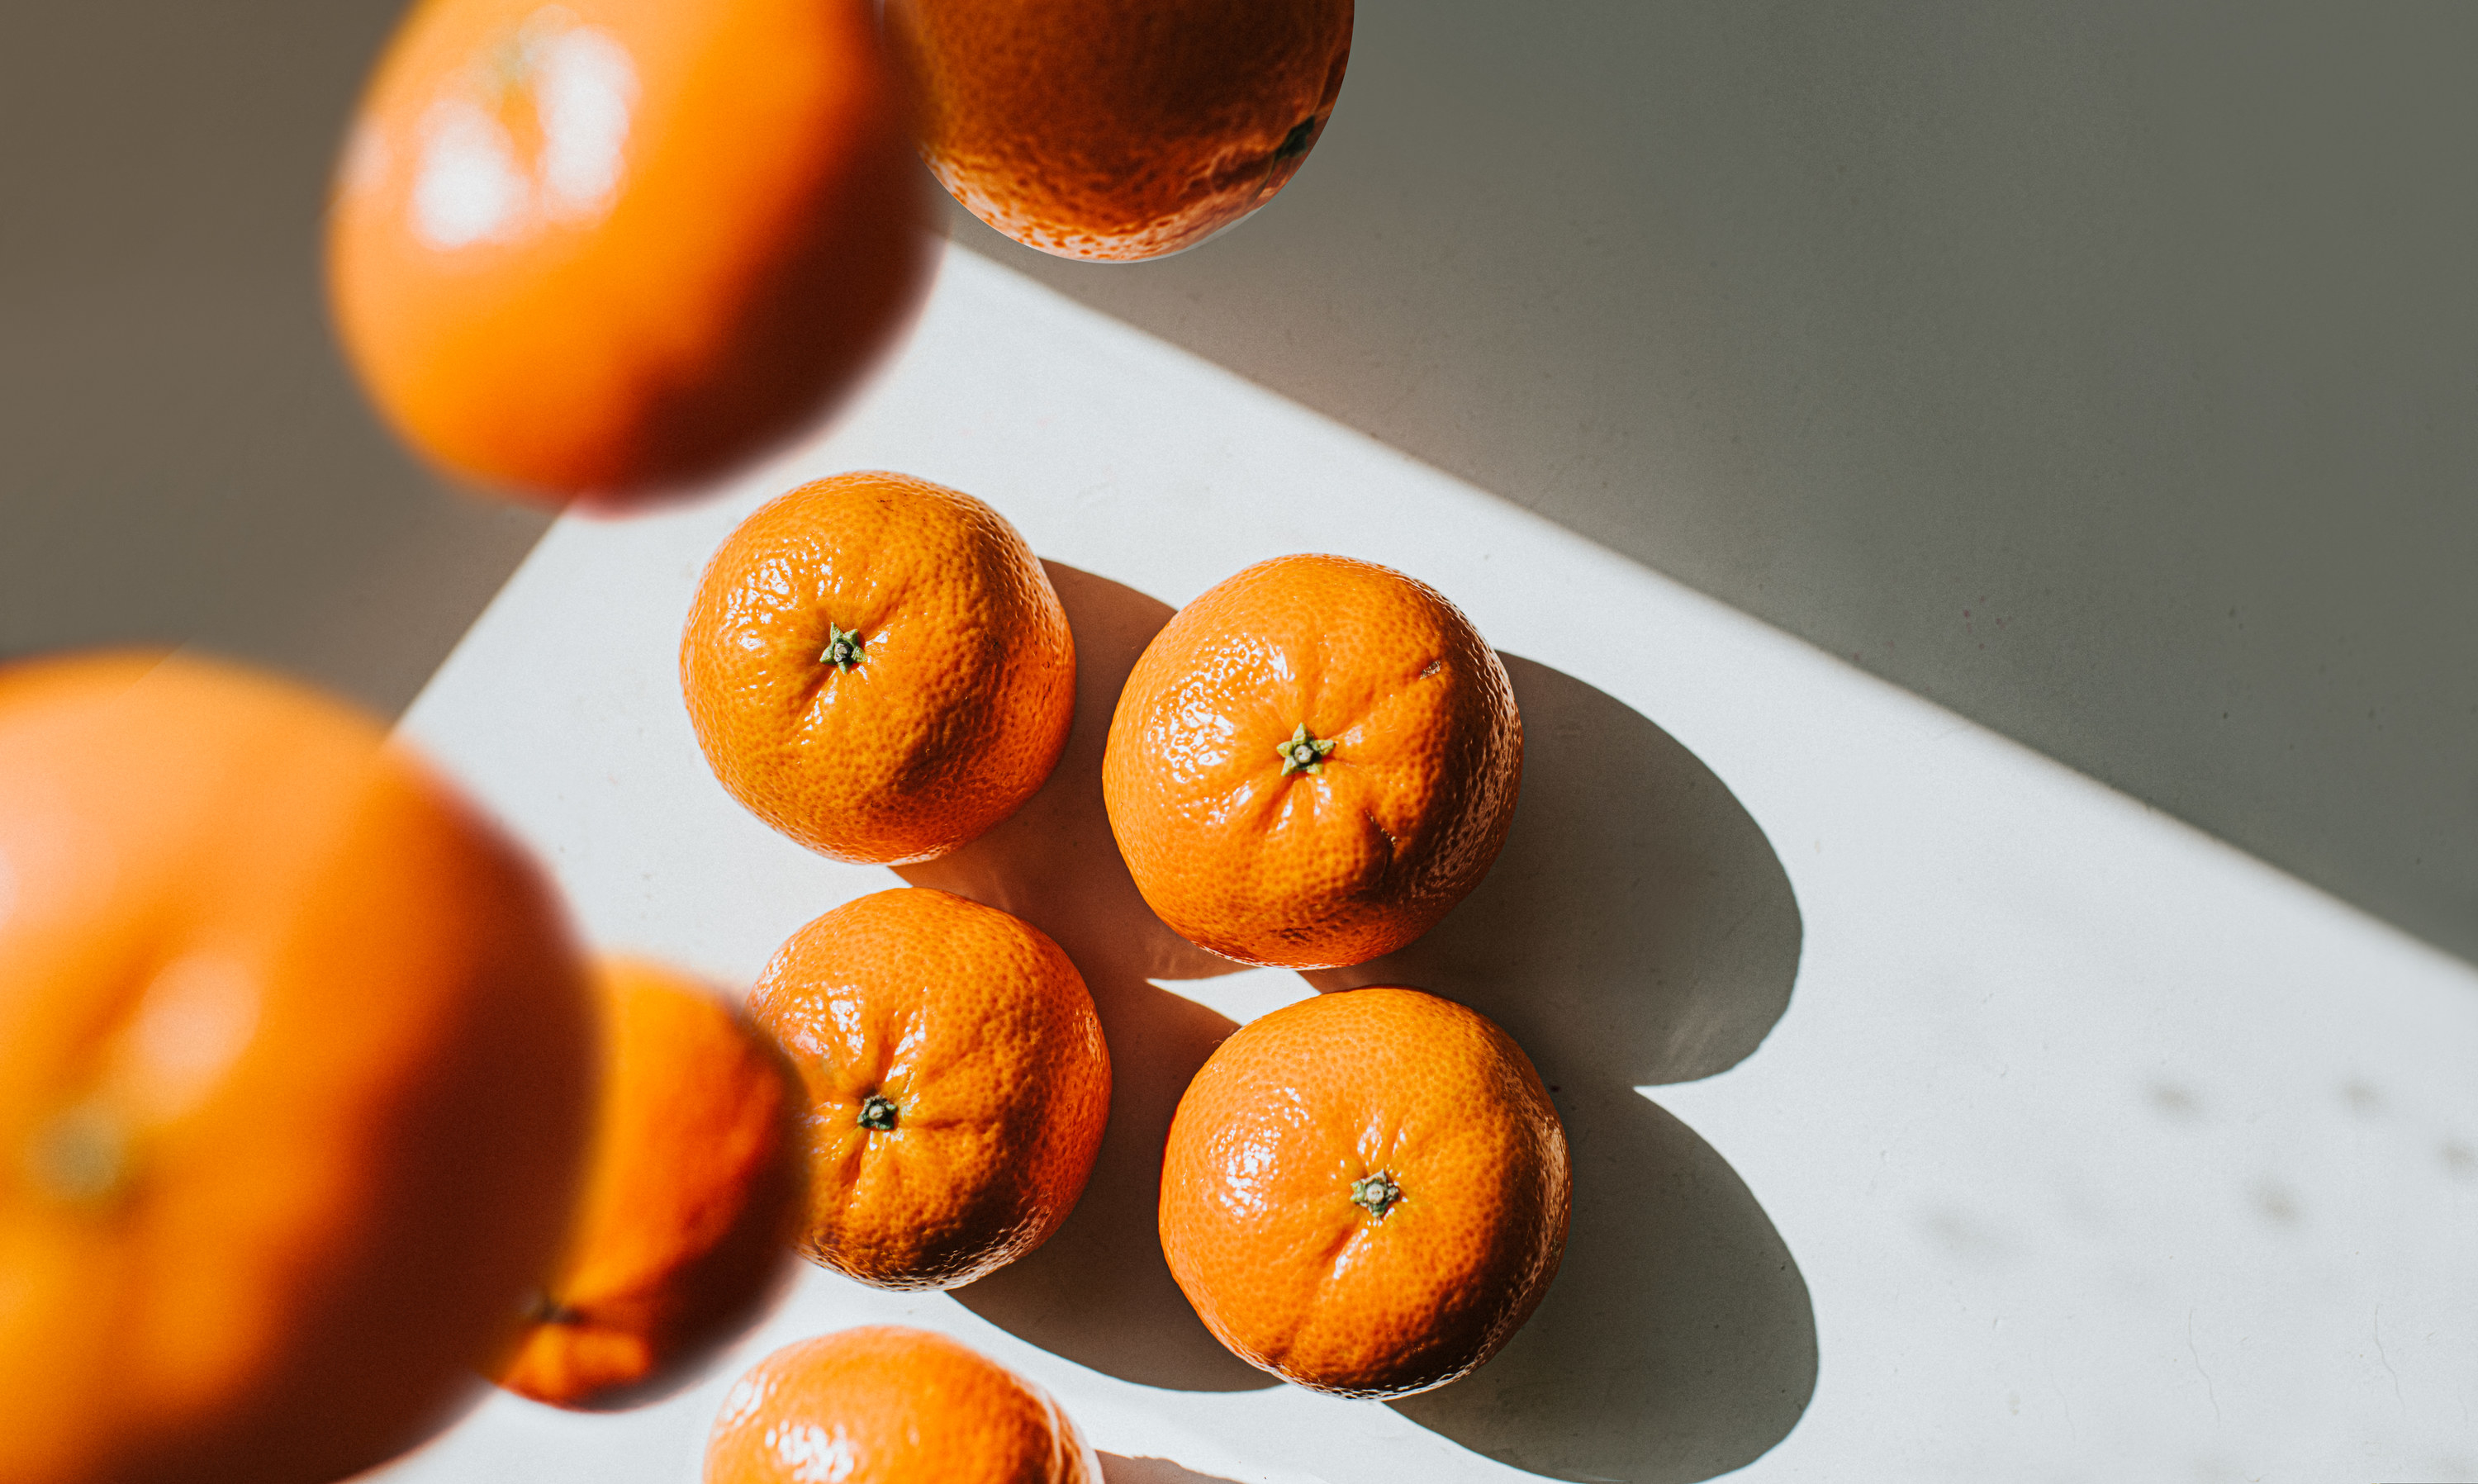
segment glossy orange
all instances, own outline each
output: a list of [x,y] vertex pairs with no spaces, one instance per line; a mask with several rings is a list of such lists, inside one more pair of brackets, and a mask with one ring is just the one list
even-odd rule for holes
[[712,557],[697,590],[681,640],[681,682],[691,719],[713,772],[740,803],[803,845],[844,861],[898,864],[931,859],[968,842],[1015,811],[1049,775],[1065,743],[1075,706],[1075,653],[1064,612],[1040,564],[1017,530],[984,501],[901,474],[860,471],[803,485],[756,511]]
[[771,1042],[695,982],[661,966],[631,959],[607,959],[595,973],[603,1023],[601,1091],[587,1182],[569,1248],[540,1292],[518,1347],[494,1377],[502,1387],[563,1407],[606,1408],[650,1400],[695,1378],[699,1364],[751,1321],[783,1274],[804,1170],[794,1133],[799,1085]]
[[504,838],[360,714],[304,690],[238,668],[189,659],[116,654],[0,667],[0,1476],[14,1484],[322,1484],[384,1460],[439,1424],[474,1383],[469,1370],[513,1328],[522,1297],[563,1240],[588,1131],[594,1031],[583,968],[547,882]]
[[888,34],[919,92],[923,152],[940,182],[975,215],[1019,242],[1069,258],[1125,261],[1155,257],[1192,246],[1262,206],[1291,179],[1320,137],[1341,88],[1354,22],[1353,0],[888,0]]
[[788,1052],[807,1087],[808,1215],[797,1244],[814,1260],[862,1281],[893,1289],[950,1288],[972,1281],[1041,1245],[1070,1215],[1089,1176],[1107,1119],[1111,1077],[1108,1052],[1089,993],[1073,964],[1040,930],[1001,911],[930,888],[898,888],[857,899],[813,921],[784,944],[750,993],[754,1017]]
[[1333,556],[1295,556],[1259,564],[1224,582],[1178,612],[1140,657],[1117,704],[1104,757],[1104,792],[1112,828],[1142,895],[1168,925],[1197,943],[1241,962],[1306,968],[1354,965],[1403,946],[1429,929],[1485,875],[1509,827],[1521,778],[1522,729],[1504,667],[1462,614],[1430,587],[1378,565]]
[[1200,1070],[1180,1103],[1166,1146],[1160,1211],[1161,1242],[1174,1275],[1209,1329],[1241,1358],[1301,1386],[1353,1396],[1395,1396],[1432,1388],[1468,1372],[1497,1351],[1537,1306],[1559,1264],[1569,1220],[1571,1174],[1562,1123],[1530,1061],[1504,1033],[1478,1013],[1410,988],[1376,987],[1323,994],[1265,1015],[1235,1032]]
[[705,1460],[704,1484],[1103,1484],[1099,1459],[1062,1410],[1038,1387],[949,1338],[910,1327],[875,1326],[843,1331],[780,1348],[738,1380],[727,1396],[711,1432]]
[[346,352],[382,413],[414,447],[448,471],[519,493],[622,500],[708,479],[796,429],[851,386],[908,314],[930,261],[925,195],[869,0],[424,0],[408,14],[372,75],[339,164],[326,236],[331,304]]

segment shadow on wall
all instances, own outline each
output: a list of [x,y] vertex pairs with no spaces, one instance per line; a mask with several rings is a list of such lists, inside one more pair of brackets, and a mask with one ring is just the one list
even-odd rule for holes
[[1100,1453],[1104,1484],[1234,1484],[1220,1476],[1199,1473],[1167,1459],[1152,1457],[1130,1457],[1107,1453]]
[[[1551,1083],[1578,1163],[1575,1219],[1563,1268],[1540,1310],[1499,1358],[1456,1385],[1396,1404],[1403,1415],[1479,1452],[1551,1477],[1689,1484],[1744,1465],[1785,1436],[1811,1396],[1817,1366],[1812,1313],[1798,1268],[1754,1196],[1718,1153],[1631,1089],[1713,1075],[1751,1054],[1786,1008],[1800,952],[1801,919],[1785,875],[1759,830],[1718,778],[1666,733],[1612,697],[1546,666],[1507,657],[1527,732],[1524,792],[1505,848],[1485,883],[1423,941],[1359,968],[1307,976],[1321,988],[1404,981],[1473,1005],[1509,1030]],[[1150,981],[1201,979],[1238,968],[1179,940],[1141,901],[1111,839],[1100,787],[1100,754],[1120,687],[1171,608],[1123,584],[1049,563],[1077,641],[1077,717],[1058,770],[1021,813],[960,852],[899,873],[1017,913],[1056,939],[1083,971],[1113,1046],[1145,1048],[1115,1059],[1111,1123],[1091,1183],[1070,1221],[1042,1249],[952,1295],[985,1319],[1076,1363],[1145,1385],[1207,1392],[1273,1385],[1212,1340],[1170,1277],[1155,1237],[1160,1150],[1177,1097],[1235,1022]],[[1159,1460],[1116,1460],[1112,1484],[1201,1478]]]
[[1818,1368],[1812,1306],[1794,1260],[1755,1196],[1717,1151],[1632,1089],[1714,1075],[1750,1055],[1787,1008],[1801,952],[1802,920],[1787,876],[1761,831],[1725,785],[1687,749],[1624,703],[1553,667],[1506,655],[1526,731],[1525,776],[1515,822],[1490,876],[1435,929],[1401,952],[1357,968],[1308,974],[1321,989],[1391,982],[1422,987],[1479,1009],[1505,1028],[1535,1061],[1565,1120],[1576,1168],[1574,1220],[1562,1267],[1540,1309],[1497,1358],[1459,1383],[1393,1403],[1401,1414],[1495,1460],[1554,1478],[1691,1484],[1747,1465],[1786,1436],[1811,1398]]

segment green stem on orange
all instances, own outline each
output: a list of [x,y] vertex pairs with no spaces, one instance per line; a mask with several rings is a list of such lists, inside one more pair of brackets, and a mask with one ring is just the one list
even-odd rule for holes
[[880,1094],[872,1094],[865,1098],[858,1117],[859,1126],[879,1131],[892,1131],[897,1125],[898,1109],[894,1102]]
[[859,632],[842,630],[829,621],[829,641],[819,657],[820,662],[847,669],[856,667],[866,659],[865,646]]
[[1314,775],[1321,772],[1324,759],[1332,752],[1336,744],[1332,740],[1319,740],[1310,736],[1304,723],[1300,723],[1291,738],[1277,744],[1277,751],[1282,760],[1281,775],[1287,776],[1296,771]]
[[1389,1174],[1378,1172],[1355,1180],[1351,1187],[1351,1199],[1368,1210],[1373,1217],[1382,1219],[1393,1206],[1404,1198],[1404,1193]]

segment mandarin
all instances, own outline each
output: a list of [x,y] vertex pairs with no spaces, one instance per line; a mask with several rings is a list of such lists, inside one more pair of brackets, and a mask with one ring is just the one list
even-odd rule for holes
[[372,75],[339,164],[326,235],[329,298],[344,349],[383,415],[417,450],[450,472],[524,494],[621,500],[706,480],[790,434],[853,384],[911,312],[935,247],[898,86],[883,55],[869,0],[425,0],[404,21]]
[[1494,1354],[1535,1309],[1558,1267],[1568,1227],[1572,1175],[1562,1123],[1529,1058],[1500,1028],[1474,1011],[1411,988],[1376,987],[1327,994],[1261,1016],[1232,1035],[1200,1070],[1180,1103],[1166,1144],[1159,1223],[1170,1270],[1208,1328],[1242,1359],[1303,1387],[1352,1396],[1395,1396],[1432,1388],[1465,1374]]
[[1145,649],[1121,695],[1108,735],[1103,784],[1111,826],[1141,893],[1164,922],[1196,943],[1241,962],[1302,968],[1351,966],[1397,949],[1429,930],[1487,873],[1511,821],[1521,776],[1522,728],[1504,667],[1455,606],[1427,585],[1374,564],[1334,556],[1294,556],[1262,563],[1228,579],[1182,609]]
[[872,1285],[898,1289],[952,1288],[972,1281],[1041,1245],[1071,1214],[1088,1179],[1104,1131],[1112,1084],[1109,1056],[1092,998],[1075,968],[1045,934],[1007,913],[931,888],[896,888],[851,901],[808,924],[783,945],[750,993],[754,1017],[788,1051],[806,1086],[810,1195],[799,1249],[822,1265]]
[[1099,1458],[1059,1406],[1040,1388],[949,1338],[912,1327],[873,1326],[839,1332],[780,1348],[741,1377],[726,1396],[710,1435],[705,1460],[704,1484],[1104,1484]]
[[1048,778],[1064,746],[1075,709],[1075,654],[1064,612],[1044,569],[1017,530],[981,500],[898,473],[858,472],[812,482],[771,501],[742,522],[708,563],[681,639],[681,677],[689,715],[709,765],[727,792],[761,818],[806,846],[846,862],[898,864],[928,860],[971,840],[1012,813]]
[[1019,242],[1063,257],[1122,262],[1152,258],[1190,247],[1256,210],[1289,182],[1321,136],[1342,86],[1354,23],[1353,0],[888,0],[888,35],[919,95],[922,151],[941,184],[980,219]]
[[515,1352],[494,1377],[500,1386],[537,1400],[575,1408],[615,1408],[650,1400],[691,1378],[701,1361],[746,1327],[781,1277],[805,1170],[794,1136],[799,1085],[772,1043],[695,982],[660,966],[632,959],[605,959],[594,975],[604,1020],[601,1093],[588,1176],[570,1246],[542,1293]]
[[0,667],[0,1476],[14,1484],[321,1484],[385,1460],[443,1421],[563,1241],[588,1133],[595,1029],[582,963],[546,880],[506,839],[359,713],[287,683],[202,660],[113,654]]

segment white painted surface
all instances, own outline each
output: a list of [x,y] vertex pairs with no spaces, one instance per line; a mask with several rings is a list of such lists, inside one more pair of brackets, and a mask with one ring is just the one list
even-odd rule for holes
[[[692,1481],[713,1409],[735,1370],[779,1343],[856,1322],[898,1320],[948,1330],[1051,1387],[1111,1459],[1114,1480],[1464,1480],[1556,1477],[1695,1480],[1742,1465],[1752,1480],[2478,1479],[2478,974],[2211,840],[1618,557],[962,252],[950,252],[918,335],[843,424],[706,505],[622,523],[562,520],[408,714],[405,726],[550,859],[596,943],[653,951],[737,985],[804,920],[897,878],[816,859],[741,813],[705,772],[676,693],[676,631],[703,559],[746,511],[806,476],[875,465],[948,482],[997,503],[1045,556],[1177,605],[1255,559],[1332,549],[1399,566],[1449,592],[1517,665],[1530,744],[1524,814],[1491,882],[1394,970],[1498,1015],[1559,1087],[1579,1157],[1578,1241],[1544,1310],[1498,1361],[1459,1386],[1391,1408],[1256,1385],[1195,1352],[1184,1315],[1119,1333],[1092,1254],[1143,1233],[1065,1233],[999,1295],[883,1295],[819,1271],[696,1388],[640,1413],[578,1418],[497,1396],[385,1480]],[[1164,986],[1240,1017],[1309,991],[1294,975],[1260,972]],[[1122,1073],[1150,1050],[1113,1035]]]

